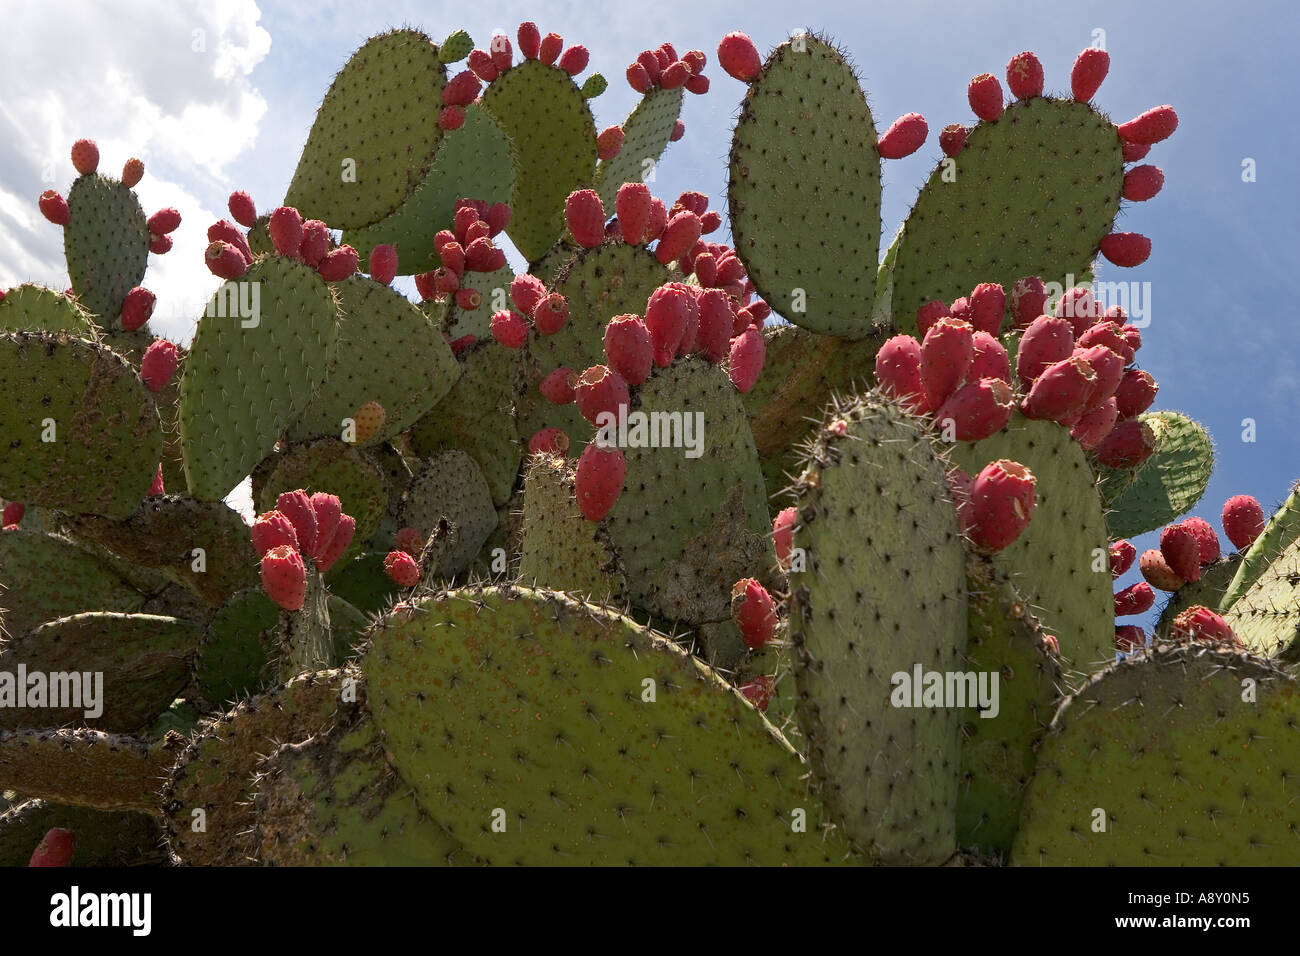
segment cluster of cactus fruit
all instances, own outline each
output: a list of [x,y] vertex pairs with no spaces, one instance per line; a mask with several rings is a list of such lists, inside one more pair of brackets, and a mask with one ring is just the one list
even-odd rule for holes
[[[221,282],[186,349],[146,332],[155,299],[142,285],[148,255],[170,248],[176,210],[145,217],[132,191],[144,168],[132,158],[117,181],[99,173],[96,145],[78,141],[69,196],[42,194],[40,210],[63,229],[71,290],[19,286],[0,298],[4,524],[0,539],[1,672],[103,675],[102,707],[81,710],[0,681],[0,860],[34,865],[119,864],[1269,863],[1295,860],[1300,811],[1288,793],[1300,707],[1291,665],[1300,655],[1300,501],[1294,493],[1268,522],[1255,499],[1232,498],[1222,512],[1230,556],[1206,521],[1183,517],[1203,495],[1214,457],[1208,434],[1184,415],[1151,409],[1157,385],[1135,362],[1142,333],[1092,291],[1097,255],[1122,268],[1145,261],[1150,241],[1111,229],[1122,203],[1152,199],[1164,173],[1138,161],[1178,123],[1166,105],[1117,127],[1091,103],[1110,65],[1099,48],[1078,56],[1068,97],[1049,96],[1035,55],[1012,57],[1003,84],[987,73],[968,86],[976,124],[943,129],[937,166],[891,245],[880,255],[880,161],[914,154],[929,138],[925,118],[909,112],[879,136],[856,72],[825,37],[799,33],[764,57],[742,32],[721,38],[718,65],[746,86],[729,161],[730,246],[707,239],[725,223],[701,192],[656,199],[647,174],[682,131],[683,92],[708,93],[704,51],[645,50],[625,73],[641,100],[625,121],[598,134],[588,101],[606,89],[584,49],[530,23],[480,49],[460,30],[438,43],[409,28],[369,39],[332,80],[283,203],[263,216],[243,191],[207,233],[206,265]],[[1126,538],[1168,525],[1141,561],[1147,583],[1110,592],[1137,556]],[[1155,587],[1172,593],[1154,635],[1114,620],[1152,608]],[[247,477],[257,516],[249,523],[223,501]],[[529,263],[514,275],[501,236]],[[412,276],[419,302],[391,287]]]

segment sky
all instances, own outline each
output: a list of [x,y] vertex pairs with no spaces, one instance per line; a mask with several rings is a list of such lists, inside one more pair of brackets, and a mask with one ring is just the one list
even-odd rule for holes
[[[912,2],[889,6],[840,1],[800,5],[763,0],[706,4],[667,0],[640,7],[604,2],[465,3],[313,0],[311,4],[236,0],[0,0],[0,289],[30,280],[60,288],[67,284],[59,230],[42,220],[34,200],[44,188],[66,191],[74,175],[67,149],[80,136],[98,140],[104,170],[116,171],[129,155],[143,159],[148,172],[137,190],[147,212],[174,205],[185,218],[170,255],[152,257],[146,285],[159,295],[153,331],[185,343],[216,282],[201,262],[207,224],[224,217],[229,191],[243,187],[267,210],[282,198],[322,96],[336,71],[367,37],[395,26],[414,25],[438,40],[461,27],[481,45],[527,18],[591,49],[591,67],[611,80],[608,91],[592,103],[598,129],[622,121],[636,101],[622,73],[640,50],[669,39],[680,52],[697,47],[709,54],[710,93],[686,98],[686,137],[668,148],[654,192],[670,199],[685,189],[700,189],[725,211],[726,157],[743,87],[716,66],[716,43],[728,30],[743,29],[764,52],[798,30],[826,32],[852,55],[881,133],[899,114],[916,110],[928,118],[932,137],[915,156],[884,164],[883,235],[888,242],[938,158],[937,130],[951,122],[972,122],[964,91],[970,77],[987,71],[1002,77],[1007,60],[1021,50],[1034,50],[1045,65],[1048,91],[1067,91],[1070,66],[1079,50],[1103,36],[1112,69],[1095,101],[1118,122],[1165,102],[1179,110],[1180,129],[1149,156],[1167,175],[1159,197],[1124,209],[1119,227],[1152,237],[1153,255],[1137,270],[1103,270],[1101,278],[1150,282],[1153,313],[1138,360],[1162,386],[1155,407],[1180,410],[1205,424],[1217,442],[1216,474],[1195,511],[1217,527],[1221,502],[1234,493],[1254,494],[1270,511],[1300,475],[1300,361],[1290,282],[1300,247],[1300,193],[1293,167],[1300,143],[1292,73],[1300,15],[1288,0],[1265,0],[1229,5],[1204,2]],[[1254,422],[1254,441],[1243,441],[1245,419]],[[1254,181],[1243,181],[1243,163],[1254,166]],[[48,50],[57,31],[58,57]]]

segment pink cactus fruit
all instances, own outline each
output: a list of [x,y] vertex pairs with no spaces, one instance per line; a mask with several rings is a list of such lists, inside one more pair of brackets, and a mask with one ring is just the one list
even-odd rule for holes
[[371,250],[368,263],[369,273],[373,280],[384,285],[390,284],[396,276],[398,268],[398,257],[397,250],[390,244],[378,244]]
[[775,518],[773,524],[773,538],[775,551],[778,562],[782,570],[789,570],[793,544],[793,535],[798,513],[796,507],[790,506],[780,511]]
[[568,299],[560,293],[552,292],[544,297],[537,305],[532,313],[533,323],[538,332],[544,335],[552,335],[557,333],[567,325],[570,313]]
[[761,372],[765,359],[765,344],[762,333],[757,328],[749,328],[731,340],[728,371],[730,380],[740,393],[746,394],[754,387]]
[[1021,100],[1041,96],[1044,88],[1044,72],[1041,62],[1034,53],[1026,51],[1013,56],[1007,65],[1006,74],[1008,89],[1015,98]]
[[918,336],[923,339],[931,326],[940,319],[951,316],[949,306],[941,300],[932,300],[918,307],[916,317],[918,332]]
[[639,385],[648,379],[654,365],[654,347],[649,330],[638,315],[626,314],[613,317],[606,325],[603,340],[603,345],[608,364],[631,386]]
[[993,75],[986,73],[973,78],[968,85],[968,101],[972,110],[982,121],[995,122],[1003,112],[1004,103],[1001,85]]
[[613,415],[617,421],[630,405],[630,396],[627,382],[615,371],[604,365],[595,365],[585,370],[578,378],[574,386],[576,406],[586,420],[594,425],[602,425],[601,415]]
[[250,528],[252,543],[260,558],[275,547],[286,546],[299,551],[297,534],[292,522],[282,513],[277,510],[271,510],[256,517]]
[[1069,424],[1071,437],[1085,450],[1092,451],[1100,444],[1113,428],[1119,417],[1114,397],[1107,399],[1100,404],[1084,412]]
[[1035,479],[1031,472],[1023,465],[1007,459],[1000,459],[985,466],[973,480],[971,485],[968,535],[977,551],[988,554],[1003,550],[1017,539],[1029,525],[1036,502]]
[[1095,380],[1084,407],[1084,411],[1095,408],[1113,396],[1123,376],[1125,363],[1124,359],[1112,349],[1103,345],[1077,348],[1073,354],[1087,363],[1095,375]]
[[1149,583],[1142,581],[1133,584],[1117,592],[1114,597],[1114,615],[1118,617],[1142,614],[1151,609],[1154,604],[1155,596],[1154,591]]
[[306,571],[302,557],[298,551],[286,545],[279,545],[267,551],[262,557],[260,565],[261,580],[265,592],[280,608],[291,612],[300,610],[306,597]]
[[1150,145],[1164,140],[1174,132],[1178,125],[1178,117],[1172,106],[1165,105],[1150,109],[1118,127],[1119,135],[1125,142],[1146,145]]
[[1064,292],[1056,304],[1054,312],[1055,317],[1067,319],[1071,322],[1073,333],[1076,338],[1080,337],[1100,318],[1101,310],[1090,289],[1083,287],[1072,287]]
[[696,289],[696,298],[699,312],[698,331],[696,345],[710,363],[717,364],[730,355],[730,341],[738,318],[731,299],[724,291],[717,289]]
[[1073,99],[1080,102],[1088,102],[1093,98],[1108,73],[1110,58],[1106,51],[1090,46],[1079,53],[1073,65],[1071,73],[1071,87]]
[[3,510],[0,514],[0,527],[7,529],[16,528],[20,523],[25,513],[25,504],[20,501],[10,501],[4,504]]
[[734,31],[725,35],[720,42],[717,51],[719,63],[728,74],[737,79],[747,83],[756,78],[761,70],[761,62],[758,51],[752,39],[741,31]]
[[587,520],[595,522],[602,521],[614,507],[623,488],[626,475],[626,462],[622,451],[615,447],[605,447],[592,441],[584,449],[575,471],[575,492],[579,510]]
[[302,237],[299,248],[299,258],[312,269],[317,269],[320,264],[329,253],[332,245],[332,238],[327,225],[324,221],[317,219],[311,219],[302,223]]
[[616,198],[616,214],[621,234],[625,242],[632,245],[638,245],[648,241],[652,206],[652,198],[648,188],[644,183],[624,183],[619,189]]
[[133,331],[143,326],[151,317],[156,303],[156,299],[153,293],[143,287],[137,286],[128,291],[124,300],[120,316],[121,327],[127,331]]
[[1011,307],[1014,328],[1019,329],[1027,328],[1037,317],[1043,314],[1048,296],[1043,280],[1036,276],[1020,278],[1013,285],[1011,295]]
[[356,273],[359,261],[358,253],[351,245],[345,244],[330,251],[320,262],[317,267],[318,274],[327,282],[341,282]]
[[1071,356],[1074,348],[1074,337],[1069,320],[1043,315],[1031,322],[1022,335],[1018,346],[1016,367],[1019,380],[1022,388],[1029,389],[1037,378],[1050,366]]
[[604,239],[606,217],[599,194],[593,189],[576,190],[568,196],[565,203],[565,221],[570,233],[581,247],[592,248],[600,245]]
[[149,390],[155,392],[161,391],[171,379],[179,364],[179,356],[177,348],[172,342],[162,339],[158,339],[151,343],[142,356],[140,370],[140,378]]
[[339,518],[337,527],[326,547],[319,549],[316,564],[319,571],[325,574],[343,556],[351,544],[355,533],[356,521],[351,515],[343,514]]
[[1147,639],[1145,632],[1139,625],[1116,625],[1115,630],[1115,647],[1117,651],[1127,654],[1135,651],[1146,645]]
[[972,340],[972,361],[968,376],[973,380],[988,378],[997,378],[1011,384],[1010,360],[1005,349],[999,340],[985,331],[975,331]]
[[742,696],[754,706],[761,713],[766,713],[775,692],[775,686],[772,678],[765,675],[760,675],[741,684],[738,689]]
[[245,191],[239,190],[231,193],[228,200],[228,209],[235,221],[246,228],[251,228],[256,224],[257,216],[255,205],[250,195]]
[[543,282],[532,274],[524,273],[517,276],[512,280],[509,291],[511,299],[517,309],[524,315],[531,316],[537,305],[547,294],[547,290]]
[[1187,582],[1195,582],[1199,580],[1201,571],[1200,552],[1198,540],[1191,530],[1182,525],[1169,525],[1162,530],[1160,538],[1160,551],[1168,566],[1178,577]]
[[574,402],[576,397],[573,383],[577,380],[573,370],[567,367],[559,367],[544,377],[538,386],[539,391],[550,404],[562,405]]
[[1114,265],[1122,267],[1135,267],[1145,262],[1150,255],[1152,243],[1149,238],[1138,233],[1124,232],[1109,234],[1101,240],[1100,249],[1103,256]]
[[1098,460],[1109,468],[1133,468],[1143,463],[1154,453],[1156,446],[1156,437],[1149,424],[1138,419],[1120,420],[1111,430],[1094,451]]
[[1221,547],[1217,534],[1209,523],[1201,518],[1193,516],[1185,519],[1181,522],[1181,526],[1189,531],[1197,542],[1199,566],[1204,568],[1218,561],[1221,555]]
[[669,366],[677,354],[687,330],[689,307],[694,304],[692,294],[671,283],[660,287],[651,294],[647,302],[644,322],[650,334],[653,346],[655,364],[660,367]]
[[341,501],[336,495],[323,492],[316,492],[311,495],[309,500],[317,526],[317,536],[316,545],[310,556],[318,561],[328,549],[338,530],[343,514]]
[[922,114],[912,112],[900,116],[879,139],[878,144],[879,155],[884,159],[901,159],[915,152],[923,145],[928,134],[928,126]]
[[968,298],[970,318],[968,320],[977,331],[983,331],[995,337],[998,333],[1002,323],[1006,307],[1006,295],[1002,286],[995,283],[981,283],[975,287]]
[[558,427],[550,426],[540,429],[531,436],[528,442],[529,453],[535,454],[562,455],[569,449],[570,441],[566,433]]
[[950,124],[942,129],[939,136],[939,144],[942,151],[947,157],[956,157],[964,148],[969,131],[966,127],[960,124]]
[[766,588],[754,578],[746,578],[736,582],[732,589],[731,604],[732,619],[737,626],[746,646],[753,651],[765,646],[774,638],[779,621],[775,603]]
[[494,339],[506,348],[515,349],[521,348],[527,339],[528,323],[522,316],[510,309],[503,309],[493,314],[490,320],[490,330]]
[[1176,642],[1224,643],[1236,646],[1243,646],[1241,641],[1224,618],[1217,613],[1202,605],[1195,605],[1184,610],[1176,616],[1170,628],[1169,639]]
[[1142,202],[1153,198],[1164,185],[1164,175],[1162,169],[1153,165],[1145,164],[1129,169],[1125,174],[1123,184],[1123,197],[1127,200],[1133,202]]
[[1139,559],[1139,569],[1144,579],[1154,587],[1167,592],[1174,592],[1187,583],[1172,570],[1159,549],[1148,549],[1142,553]]
[[222,241],[213,241],[205,249],[205,263],[211,273],[224,280],[234,280],[243,276],[249,268],[249,262],[235,245]]
[[1257,499],[1248,495],[1237,495],[1227,499],[1222,509],[1221,520],[1225,534],[1239,552],[1249,548],[1264,530],[1266,522],[1263,510]]
[[65,828],[54,827],[48,830],[34,850],[29,860],[29,867],[66,867],[71,865],[75,851],[75,837],[72,831]]
[[986,378],[960,386],[935,413],[936,422],[945,431],[952,422],[952,435],[959,441],[975,442],[991,436],[1005,427],[1015,407],[1015,397],[1009,385],[999,378]]
[[664,228],[655,251],[656,260],[666,265],[682,257],[699,239],[702,233],[702,223],[699,216],[689,211],[682,211],[671,217]]
[[282,492],[277,498],[275,510],[284,515],[292,524],[295,530],[299,549],[303,554],[310,555],[316,552],[317,538],[317,530],[315,514],[309,495],[304,489]]
[[1131,568],[1137,555],[1136,547],[1126,539],[1118,539],[1109,545],[1109,566],[1113,581],[1119,578]]
[[1028,394],[1021,404],[1021,411],[1027,417],[1033,419],[1062,421],[1085,411],[1098,376],[1087,361],[1076,355],[1050,365],[1036,378]]
[[973,359],[973,329],[969,323],[954,318],[943,318],[934,323],[926,333],[921,346],[921,377],[927,407],[938,409],[966,379]]
[[414,557],[402,550],[393,550],[388,553],[384,560],[384,568],[387,575],[398,587],[409,588],[418,583],[420,576],[419,566]]
[[277,254],[295,259],[299,257],[303,233],[303,219],[295,207],[280,206],[273,211],[268,222],[268,232],[275,250]]
[[133,157],[127,160],[124,164],[121,175],[121,183],[128,188],[134,188],[142,180],[145,169],[143,162],[137,158]]
[[397,549],[416,557],[422,552],[426,538],[417,528],[407,526],[400,529],[395,536],[395,545]]

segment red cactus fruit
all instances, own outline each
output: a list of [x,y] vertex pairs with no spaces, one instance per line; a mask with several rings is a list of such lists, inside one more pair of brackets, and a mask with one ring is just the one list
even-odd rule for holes
[[1114,265],[1122,267],[1136,267],[1146,261],[1151,251],[1151,239],[1138,233],[1121,232],[1109,234],[1102,239],[1099,247],[1103,256]]
[[121,175],[121,183],[128,188],[134,188],[142,180],[145,169],[143,162],[137,158],[133,157],[127,160],[123,167]]
[[1041,62],[1034,53],[1026,51],[1016,55],[1009,61],[1006,71],[1008,89],[1015,98],[1021,100],[1028,99],[1042,95],[1044,86],[1044,72]]
[[794,527],[797,521],[797,509],[792,506],[780,511],[773,522],[773,538],[776,557],[781,568],[788,571],[793,547],[793,535]]
[[575,76],[587,68],[589,61],[589,52],[585,46],[579,45],[574,45],[565,50],[559,59],[558,66],[571,76]]
[[743,394],[748,393],[756,383],[765,361],[765,343],[761,332],[755,328],[750,328],[731,340],[728,371],[731,382]]
[[1035,478],[1024,465],[1005,459],[1000,459],[985,466],[972,482],[970,494],[968,535],[977,551],[988,554],[1000,551],[1015,541],[1029,525],[1036,501]]
[[423,549],[426,537],[417,529],[409,526],[399,529],[395,536],[395,542],[396,548],[414,557],[419,555]]
[[1146,645],[1147,639],[1145,632],[1139,625],[1116,625],[1115,630],[1115,647],[1117,651],[1127,654],[1133,652]]
[[344,514],[339,517],[337,528],[332,536],[328,545],[319,549],[316,564],[319,571],[324,574],[343,556],[352,542],[355,531],[355,520],[351,515]]
[[1071,87],[1073,99],[1080,102],[1087,102],[1091,100],[1103,82],[1108,72],[1110,60],[1109,55],[1106,51],[1090,46],[1079,53],[1073,65],[1071,73]]
[[1080,337],[1100,318],[1101,310],[1091,291],[1085,287],[1072,287],[1064,292],[1056,304],[1054,314],[1057,318],[1064,318],[1071,321],[1074,337]]
[[71,149],[71,159],[74,167],[80,176],[94,173],[97,169],[99,158],[99,151],[96,143],[89,139],[80,139],[75,141]]
[[1007,423],[1015,406],[1014,394],[1006,382],[998,378],[985,378],[960,386],[934,414],[940,428],[946,429],[950,420],[953,427],[952,435],[959,441],[977,442],[1001,430]]
[[38,199],[38,206],[43,216],[50,222],[59,226],[66,226],[70,220],[70,213],[66,199],[54,190],[45,190]]
[[556,62],[564,46],[563,36],[552,31],[543,37],[539,49],[538,60],[544,64],[551,65]]
[[48,830],[34,850],[29,860],[29,867],[66,867],[71,865],[75,851],[75,837],[71,830],[56,827]]
[[669,284],[655,290],[648,299],[644,321],[653,342],[655,364],[661,367],[667,367],[677,354],[687,330],[688,311],[693,302],[693,296],[688,292]]
[[1117,592],[1114,597],[1114,613],[1116,617],[1136,615],[1146,613],[1154,604],[1156,594],[1149,583],[1142,581],[1133,584]]
[[739,581],[733,586],[731,600],[732,618],[739,630],[746,646],[752,650],[761,649],[773,639],[779,622],[775,604],[770,594],[762,584],[753,578],[746,578]]
[[1195,582],[1199,580],[1201,571],[1199,540],[1191,530],[1181,524],[1167,526],[1162,530],[1160,538],[1160,551],[1167,565],[1178,577],[1187,582]]
[[928,126],[922,114],[911,112],[903,115],[896,119],[878,141],[879,156],[884,159],[901,159],[915,152],[923,145],[928,134]]
[[1165,105],[1150,109],[1118,127],[1119,135],[1125,142],[1146,145],[1157,143],[1169,137],[1178,127],[1178,117],[1172,106]]
[[388,553],[384,561],[385,572],[390,579],[400,587],[412,587],[418,583],[420,575],[419,565],[413,557],[405,551],[393,550]]
[[886,341],[877,352],[875,359],[876,380],[881,389],[889,394],[914,413],[918,414],[928,410],[921,375],[921,344],[910,335],[897,335]]
[[25,512],[25,504],[20,501],[10,501],[4,505],[2,513],[0,513],[0,527],[7,529],[15,527],[19,525]]
[[678,89],[685,86],[691,75],[688,67],[682,61],[673,61],[663,71],[660,78],[660,84],[663,89],[668,90]]
[[1170,628],[1169,639],[1176,642],[1184,642],[1225,643],[1236,646],[1243,646],[1241,641],[1224,618],[1205,606],[1195,605],[1179,613],[1175,618]]
[[527,339],[528,323],[522,316],[510,309],[503,309],[493,314],[490,321],[490,330],[494,339],[507,348],[514,349],[521,348]]
[[375,246],[370,252],[368,266],[370,275],[373,280],[384,285],[390,284],[396,276],[399,263],[397,251],[392,245],[381,244]]
[[1000,329],[1006,306],[1006,294],[1001,285],[994,283],[982,283],[976,286],[968,298],[969,306],[970,322],[975,329],[996,336]]
[[243,231],[234,223],[228,220],[220,220],[208,227],[207,234],[208,242],[221,241],[227,242],[236,247],[247,262],[251,263],[253,256]]
[[1217,534],[1209,523],[1201,518],[1193,516],[1185,519],[1181,522],[1181,526],[1188,530],[1196,540],[1198,549],[1198,564],[1203,568],[1215,563],[1221,557],[1221,547]]
[[1146,201],[1157,195],[1164,183],[1164,173],[1158,166],[1146,164],[1130,168],[1125,174],[1123,184],[1123,197],[1127,200],[1134,202]]
[[306,590],[306,571],[302,557],[298,551],[286,545],[280,545],[269,550],[262,557],[260,565],[261,580],[265,592],[282,609],[292,612],[301,609],[305,600]]
[[149,345],[141,359],[140,378],[147,388],[155,393],[161,391],[174,375],[179,363],[179,356],[176,346],[168,340],[158,339]]
[[282,513],[277,510],[271,510],[260,515],[255,519],[250,528],[252,543],[260,558],[275,547],[287,546],[295,550],[300,550],[295,528],[290,520]]
[[304,489],[282,492],[277,498],[275,510],[279,511],[293,524],[298,542],[298,548],[303,554],[312,555],[317,549],[317,529],[314,509],[311,504],[310,497]]
[[629,84],[636,92],[644,94],[650,91],[654,84],[645,66],[638,62],[632,62],[626,69],[625,75]]
[[734,333],[737,315],[730,297],[720,289],[706,289],[695,292],[699,311],[699,317],[696,347],[710,363],[717,364],[730,355],[730,340]]
[[532,274],[524,273],[517,276],[512,280],[509,291],[511,299],[517,309],[523,314],[531,316],[537,305],[547,294],[547,290],[543,282]]
[[541,428],[531,436],[528,442],[529,453],[536,454],[564,455],[570,445],[570,441],[567,435],[562,429],[553,426]]
[[536,24],[530,21],[525,21],[518,27],[517,36],[521,55],[525,58],[532,60],[538,59],[540,51],[541,37],[540,32]]
[[257,216],[255,204],[247,191],[239,190],[231,193],[228,200],[228,209],[235,221],[246,228],[251,228],[256,224]]
[[617,124],[603,130],[597,137],[598,158],[603,161],[613,159],[621,150],[625,136],[623,128]]
[[939,146],[947,157],[956,157],[964,148],[969,131],[966,127],[960,124],[950,124],[942,129],[939,135]]
[[214,241],[209,244],[205,252],[205,262],[211,273],[225,280],[238,279],[246,273],[249,267],[249,263],[237,247],[227,242],[221,241]]
[[345,244],[330,251],[318,264],[316,271],[326,282],[341,282],[356,273],[359,261],[358,253],[351,245]]
[[1034,419],[1060,421],[1080,414],[1087,408],[1090,397],[1098,380],[1097,374],[1085,359],[1076,354],[1047,367],[1035,380],[1028,394],[1021,404],[1021,411],[1026,417]]
[[625,314],[614,317],[606,324],[603,340],[603,346],[608,363],[629,385],[639,385],[648,379],[654,364],[654,347],[649,330],[639,316],[632,314]]
[[926,333],[921,348],[921,376],[927,407],[938,409],[966,379],[973,359],[973,330],[969,323],[954,318],[944,318],[934,323]]
[[1000,379],[1011,384],[1010,363],[1006,350],[998,339],[984,331],[975,331],[972,340],[972,363],[968,374],[971,380],[986,378]]
[[1109,547],[1109,565],[1112,579],[1117,579],[1130,569],[1137,555],[1136,549],[1127,539],[1120,539],[1111,543]]
[[572,192],[567,198],[565,204],[565,221],[570,232],[579,245],[589,248],[593,248],[603,243],[606,218],[602,203],[598,193],[590,188]]
[[148,218],[147,223],[149,232],[154,235],[166,235],[172,233],[181,224],[181,214],[173,207],[163,207]]
[[466,119],[466,113],[464,107],[453,105],[443,107],[438,115],[437,124],[443,130],[449,132],[462,128]]
[[558,405],[574,402],[576,397],[573,382],[577,378],[569,367],[559,367],[544,377],[538,386],[539,391],[548,402]]
[[1266,523],[1263,510],[1257,499],[1248,495],[1236,495],[1226,500],[1221,515],[1222,526],[1226,535],[1238,551],[1244,551],[1249,548],[1263,531]]
[[441,101],[444,106],[455,106],[464,107],[469,105],[479,96],[482,86],[482,80],[471,70],[462,70],[449,80],[443,88]]
[[1022,388],[1029,389],[1037,378],[1051,365],[1069,358],[1073,353],[1075,340],[1069,320],[1043,315],[1031,322],[1024,332],[1018,345],[1016,371]]
[[747,83],[756,78],[761,70],[761,60],[757,49],[752,39],[743,32],[734,31],[725,35],[720,42],[717,51],[719,63],[728,74],[737,79]]
[[1070,435],[1081,447],[1088,451],[1093,451],[1110,432],[1118,419],[1118,414],[1115,399],[1111,397],[1080,415],[1070,425]]
[[467,66],[485,83],[490,83],[500,75],[500,71],[488,51],[476,48],[471,51],[467,59]]
[[1150,151],[1152,145],[1128,142],[1124,142],[1122,148],[1122,158],[1125,163],[1130,163],[1139,161],[1145,158]]
[[454,299],[457,307],[466,311],[475,311],[482,305],[482,297],[480,291],[470,288],[465,289],[460,289],[454,293]]
[[1138,419],[1120,420],[1094,451],[1100,462],[1110,468],[1133,468],[1143,463],[1154,453],[1156,445],[1155,435],[1150,426]]
[[615,447],[605,447],[595,442],[590,442],[581,455],[575,471],[575,491],[578,507],[585,519],[596,522],[603,520],[614,507],[622,490],[626,476],[626,462],[622,451]]
[[156,300],[154,294],[145,288],[137,286],[129,290],[124,300],[120,316],[121,327],[127,331],[133,331],[144,325],[150,318],[153,312]]
[[273,211],[268,222],[268,231],[275,251],[280,255],[292,258],[299,258],[303,231],[303,220],[297,209],[293,207],[281,206]]
[[316,547],[310,556],[318,560],[328,547],[337,532],[343,514],[341,501],[336,495],[323,492],[317,492],[312,494],[309,500],[316,521],[317,533]]
[[624,183],[618,190],[616,201],[616,213],[621,234],[626,243],[637,246],[650,240],[649,230],[653,200],[645,183]]
[[916,317],[919,337],[923,338],[935,322],[942,318],[951,316],[949,306],[941,300],[932,300],[918,307]]
[[1038,316],[1043,314],[1048,296],[1042,278],[1035,276],[1020,278],[1013,284],[1011,295],[1011,306],[1014,328],[1021,329],[1028,327]]
[[552,335],[558,333],[566,324],[570,316],[568,300],[560,293],[552,292],[544,297],[537,305],[534,310],[532,316],[534,326],[542,335]]
[[1003,92],[1000,83],[993,75],[986,73],[973,78],[968,85],[968,101],[972,110],[982,121],[994,122],[999,118],[1004,108]]
[[619,373],[604,365],[595,365],[585,370],[578,378],[574,386],[575,400],[579,413],[593,425],[601,425],[600,416],[604,414],[612,414],[618,419],[630,405],[630,395],[627,383]]
[[737,688],[743,697],[747,700],[761,713],[766,713],[775,692],[775,688],[772,678],[765,675],[760,675],[742,684]]
[[1158,386],[1150,374],[1140,369],[1130,369],[1125,372],[1115,393],[1119,417],[1126,419],[1134,418],[1149,408],[1153,403],[1158,391]]
[[655,251],[656,259],[662,264],[667,265],[684,255],[699,239],[702,233],[702,224],[699,216],[692,212],[683,211],[672,217],[665,227]]

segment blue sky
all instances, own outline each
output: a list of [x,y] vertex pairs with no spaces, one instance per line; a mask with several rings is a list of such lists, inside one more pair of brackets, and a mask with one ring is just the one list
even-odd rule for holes
[[[724,211],[725,160],[742,87],[716,67],[716,41],[732,28],[748,31],[763,52],[802,27],[827,32],[852,55],[881,131],[902,112],[919,111],[928,118],[933,136],[918,154],[885,167],[884,236],[891,236],[938,156],[937,129],[971,119],[964,92],[969,77],[986,71],[1001,76],[1010,56],[1031,49],[1044,61],[1049,92],[1066,90],[1073,57],[1103,29],[1112,69],[1096,101],[1120,122],[1153,105],[1174,104],[1181,127],[1147,159],[1165,169],[1167,185],[1155,200],[1127,208],[1120,226],[1152,237],[1152,258],[1122,277],[1152,283],[1153,316],[1139,360],[1162,385],[1156,407],[1178,409],[1205,423],[1216,439],[1219,465],[1207,496],[1195,511],[1218,525],[1218,508],[1231,493],[1252,493],[1269,509],[1300,475],[1300,386],[1290,279],[1300,244],[1294,158],[1300,151],[1294,96],[1295,8],[1282,0],[1246,3],[998,3],[817,4],[658,2],[638,7],[604,3],[262,2],[25,2],[0,0],[7,31],[0,41],[0,77],[8,94],[0,104],[0,288],[26,280],[65,283],[58,232],[36,216],[34,197],[46,187],[65,189],[73,176],[66,149],[80,135],[98,139],[107,169],[136,153],[149,167],[140,195],[147,206],[177,205],[187,217],[174,252],[151,269],[148,284],[160,293],[158,331],[185,341],[213,283],[200,264],[204,227],[222,215],[229,190],[244,187],[267,209],[282,197],[318,104],[336,70],[367,36],[401,24],[419,27],[438,39],[462,26],[480,43],[528,18],[592,50],[591,67],[610,78],[610,90],[593,102],[598,128],[623,120],[635,99],[621,74],[639,50],[663,41],[708,52],[712,91],[687,98],[685,139],[669,148],[655,192],[669,198],[687,188],[703,190]],[[53,67],[38,38],[56,26],[63,36],[64,59]],[[1240,441],[1244,418],[1256,421],[1257,442]],[[1257,182],[1241,181],[1245,158],[1256,162]]]

